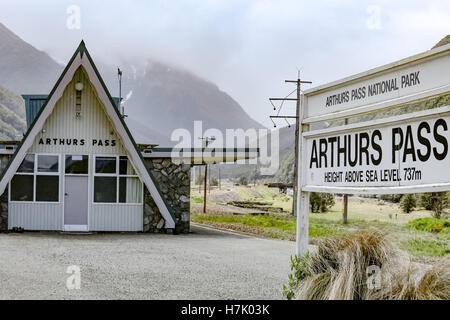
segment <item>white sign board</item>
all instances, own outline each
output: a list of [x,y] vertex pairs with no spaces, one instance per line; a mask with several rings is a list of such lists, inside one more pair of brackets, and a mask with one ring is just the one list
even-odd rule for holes
[[414,95],[429,96],[436,94],[431,90],[436,90],[438,94],[449,89],[450,72],[443,70],[450,70],[450,64],[449,45],[432,50],[427,53],[411,57],[387,66],[382,67],[317,88],[305,91],[307,98],[305,117],[312,118],[356,108],[374,106],[372,109],[384,107],[383,102],[388,102],[388,105],[395,105],[400,98],[405,97],[415,98]]
[[410,193],[450,190],[450,157],[449,153],[450,131],[450,106],[433,106],[433,109],[376,120],[318,130],[308,131],[308,126],[315,123],[346,118],[399,107],[408,103],[450,94],[450,43],[420,54],[322,86],[305,91],[303,97],[299,116],[302,132],[299,141],[300,158],[298,163],[297,226],[297,255],[304,256],[308,250],[309,202],[309,192],[320,192],[353,194]]
[[361,186],[366,187],[374,187],[424,185],[439,183],[450,183],[450,156],[449,152],[450,134],[450,108],[445,109],[449,112],[443,116],[439,114],[432,118],[411,120],[407,117],[395,124],[386,121],[374,128],[349,130],[343,133],[337,133],[306,136],[307,162],[307,174],[305,178],[307,186],[347,187]]

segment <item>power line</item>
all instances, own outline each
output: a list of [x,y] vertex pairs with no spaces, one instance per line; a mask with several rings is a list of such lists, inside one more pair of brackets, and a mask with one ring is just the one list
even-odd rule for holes
[[[298,146],[299,138],[299,117],[301,98],[301,84],[311,84],[311,81],[304,81],[300,79],[300,70],[298,70],[298,76],[297,80],[285,80],[285,83],[295,83],[297,88],[284,98],[268,98],[275,110],[277,110],[272,101],[282,101],[280,107],[276,116],[270,116],[270,118],[276,128],[276,124],[273,119],[279,118],[283,118],[290,128],[290,125],[287,119],[291,118],[295,118],[295,149],[294,172],[294,182],[293,180],[294,190],[292,212],[296,216],[296,202],[298,174],[297,170],[299,154]],[[285,101],[296,101],[296,116],[282,115],[280,116],[279,114],[283,105]],[[293,92],[297,92],[297,98],[288,98]]]

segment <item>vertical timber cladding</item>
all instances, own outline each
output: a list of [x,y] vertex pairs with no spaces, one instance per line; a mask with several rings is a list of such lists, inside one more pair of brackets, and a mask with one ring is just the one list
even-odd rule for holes
[[[57,154],[61,155],[60,164],[61,168],[60,187],[60,201],[56,204],[42,204],[30,206],[19,203],[15,203],[14,211],[9,214],[15,221],[10,222],[20,225],[22,220],[32,224],[25,229],[47,229],[39,221],[39,216],[46,221],[49,229],[63,229],[64,193],[64,155],[89,155],[88,228],[92,231],[142,231],[143,217],[143,204],[93,203],[93,178],[94,163],[93,156],[127,155],[126,150],[97,95],[97,94],[82,66],[75,73],[72,80],[65,89],[62,96],[40,131],[35,138],[33,144],[27,153]],[[74,85],[81,80],[83,84],[81,99],[81,115],[77,116],[76,90]],[[34,214],[34,221],[25,218]],[[49,217],[49,213],[55,213]],[[56,211],[54,206],[58,206]]]
[[[406,193],[450,190],[449,150],[450,136],[450,106],[442,106],[434,109],[332,128],[303,132],[304,150],[302,160],[304,168],[302,182],[304,191],[344,193]],[[442,72],[450,69],[450,44],[436,49],[314,89],[305,92],[306,114],[303,124],[315,123],[326,120],[332,120],[400,107],[410,102],[430,100],[440,96],[448,96],[450,91],[450,72]]]
[[[103,106],[98,97],[96,92],[83,68],[81,66],[76,72],[72,80],[65,89],[64,93],[60,99],[56,104],[52,113],[46,121],[41,131],[36,137],[34,141],[33,146],[29,149],[29,153],[51,153],[74,154],[105,155],[125,155],[126,151],[106,113]],[[82,92],[81,114],[79,118],[76,117],[76,94],[75,85],[78,81],[82,82],[84,86]]]

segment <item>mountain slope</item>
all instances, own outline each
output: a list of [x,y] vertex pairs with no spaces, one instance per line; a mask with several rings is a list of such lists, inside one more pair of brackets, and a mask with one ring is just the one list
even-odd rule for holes
[[[203,131],[207,128],[217,128],[223,130],[227,128],[262,128],[263,126],[249,117],[239,104],[226,93],[221,91],[213,84],[200,78],[189,72],[160,63],[153,62],[149,62],[137,75],[132,63],[124,63],[123,96],[132,91],[131,97],[126,102],[126,112],[129,116],[130,129],[138,133],[141,142],[153,143],[167,145],[172,131],[177,128],[185,128],[190,130],[193,138],[193,120],[203,120]],[[36,49],[24,41],[0,23],[0,85],[7,88],[17,94],[30,93],[37,93],[48,94],[62,71],[63,67],[50,58],[47,54]],[[118,84],[116,72],[117,67],[106,67],[102,65],[101,57],[93,57],[113,97],[118,95]],[[0,115],[7,114],[3,109]],[[3,124],[6,130],[7,125]]]
[[25,116],[25,111],[24,102],[22,98],[2,87],[0,87],[0,140],[15,140],[20,139],[20,136],[24,133],[26,129]]
[[45,53],[38,50],[24,41],[0,23],[0,85],[18,94],[49,93],[57,78],[64,68],[57,63]]
[[[201,120],[203,130],[210,128],[216,128],[222,131],[224,136],[227,128],[233,129],[238,128],[246,129],[251,128],[263,128],[263,126],[251,118],[235,100],[212,83],[198,77],[190,72],[160,63],[151,61],[137,73],[130,67],[125,66],[121,68],[124,75],[122,82],[124,97],[131,92],[131,97],[125,102],[126,112],[130,117],[146,125],[153,130],[170,137],[174,129],[184,128],[193,133],[194,121]],[[118,84],[117,77],[114,72],[115,68],[101,66],[101,71],[104,75],[109,88],[117,88]]]

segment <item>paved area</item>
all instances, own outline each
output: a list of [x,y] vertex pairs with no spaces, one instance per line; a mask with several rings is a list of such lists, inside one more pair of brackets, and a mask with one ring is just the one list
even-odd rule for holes
[[[54,233],[30,232],[19,234],[0,234],[0,299],[282,299],[282,286],[286,283],[289,271],[289,257],[295,252],[295,244],[291,242],[258,238],[200,227],[193,225],[191,234],[174,236],[169,234],[107,234],[73,235]],[[80,267],[81,285],[80,289],[67,290],[66,282],[70,274],[66,273],[68,267],[74,265]]]

